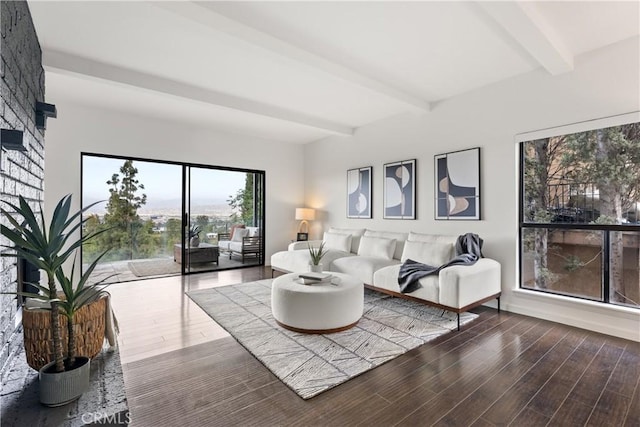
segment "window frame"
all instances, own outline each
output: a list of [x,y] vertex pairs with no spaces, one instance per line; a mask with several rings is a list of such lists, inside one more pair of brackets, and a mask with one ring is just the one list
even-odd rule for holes
[[[525,184],[524,180],[525,162],[525,143],[535,140],[617,126],[631,123],[640,122],[640,111],[629,113],[549,128],[523,133],[516,135],[515,140],[517,151],[517,165],[516,169],[518,186],[517,196],[518,212],[518,236],[517,247],[518,253],[517,290],[554,295],[572,299],[581,300],[604,304],[613,307],[621,307],[640,311],[640,306],[636,307],[623,304],[617,304],[610,302],[610,232],[615,231],[619,232],[628,231],[640,233],[640,224],[633,225],[625,224],[588,224],[582,223],[526,222],[525,217]],[[524,230],[536,228],[563,230],[582,230],[603,232],[602,263],[602,280],[601,284],[602,298],[597,299],[545,289],[535,289],[523,286],[523,256],[524,252],[523,237]]]

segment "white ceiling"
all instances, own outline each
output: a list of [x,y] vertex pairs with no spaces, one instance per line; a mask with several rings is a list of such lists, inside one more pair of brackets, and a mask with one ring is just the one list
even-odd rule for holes
[[43,51],[48,103],[70,99],[84,105],[96,105],[129,113],[281,141],[305,143],[333,135],[349,135],[362,125],[407,112],[428,114],[434,103],[541,67],[554,76],[572,71],[575,56],[640,34],[640,1],[454,2],[383,2],[238,2],[77,2],[29,1],[29,5]]

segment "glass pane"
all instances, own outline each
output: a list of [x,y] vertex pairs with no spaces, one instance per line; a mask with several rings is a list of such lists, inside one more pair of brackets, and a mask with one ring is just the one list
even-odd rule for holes
[[522,143],[523,162],[522,167],[523,179],[522,208],[523,221],[529,223],[578,223],[625,224],[640,222],[640,122],[618,126],[538,139]]
[[640,232],[610,232],[610,301],[615,304],[630,306],[635,307],[640,307]]
[[91,278],[96,281],[111,275],[109,282],[117,282],[169,275],[180,274],[180,265],[174,258],[174,244],[179,243],[181,234],[181,167],[177,165],[85,155],[82,159],[83,165],[83,205],[87,206],[96,201],[103,201],[84,213],[84,217],[87,221],[83,230],[85,234],[107,229],[83,247],[84,269],[106,249],[111,248],[101,260]]
[[535,228],[527,228],[522,230],[522,288],[542,290],[560,294],[598,300],[603,300],[602,285],[602,259],[603,237],[600,231],[595,232],[591,231]]
[[192,241],[188,242],[188,272],[199,272],[220,269],[240,267],[262,263],[261,238],[260,221],[261,214],[256,214],[256,205],[254,176],[260,175],[249,172],[222,170],[198,167],[189,167],[189,182],[187,187],[190,230],[198,234],[198,246],[194,245]]

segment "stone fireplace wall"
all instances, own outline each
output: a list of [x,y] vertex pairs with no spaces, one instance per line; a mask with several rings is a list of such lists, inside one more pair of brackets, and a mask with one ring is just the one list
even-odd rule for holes
[[[42,66],[42,54],[30,12],[26,1],[1,1],[0,6],[0,57],[1,93],[2,105],[0,109],[0,128],[23,130],[23,142],[28,151],[23,152],[2,150],[0,154],[1,201],[17,204],[18,195],[25,197],[36,212],[40,209],[44,197],[44,131],[35,127],[35,101],[44,101],[44,70]],[[0,295],[0,374],[4,371],[15,352],[22,346],[22,335],[20,326],[17,299],[15,295]],[[14,258],[1,257],[0,262],[0,292],[11,292],[16,290],[18,282],[17,264]],[[0,244],[5,245],[10,243],[0,235]],[[2,216],[2,224],[9,226],[8,221]],[[3,209],[8,209],[7,205],[3,204]]]

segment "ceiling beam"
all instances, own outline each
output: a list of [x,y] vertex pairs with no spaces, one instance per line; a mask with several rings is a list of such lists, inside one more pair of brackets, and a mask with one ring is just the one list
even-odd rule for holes
[[420,113],[428,112],[430,108],[429,103],[423,99],[398,89],[389,84],[370,77],[327,59],[268,34],[229,18],[211,9],[216,3],[201,5],[192,1],[171,2],[152,2],[156,6],[172,12],[216,31],[222,32],[250,44],[261,48],[288,59],[296,61],[306,66],[329,74],[336,78],[383,95],[407,106],[412,111]]
[[101,80],[187,99],[202,102],[208,104],[281,120],[317,129],[334,134],[351,136],[355,132],[354,128],[267,104],[179,82],[169,79],[99,62],[53,50],[43,50],[43,64],[46,70],[62,74],[79,75],[87,78]]
[[542,66],[552,75],[562,74],[573,70],[573,56],[555,30],[539,12],[534,2],[508,1],[477,1],[478,5],[490,16]]

